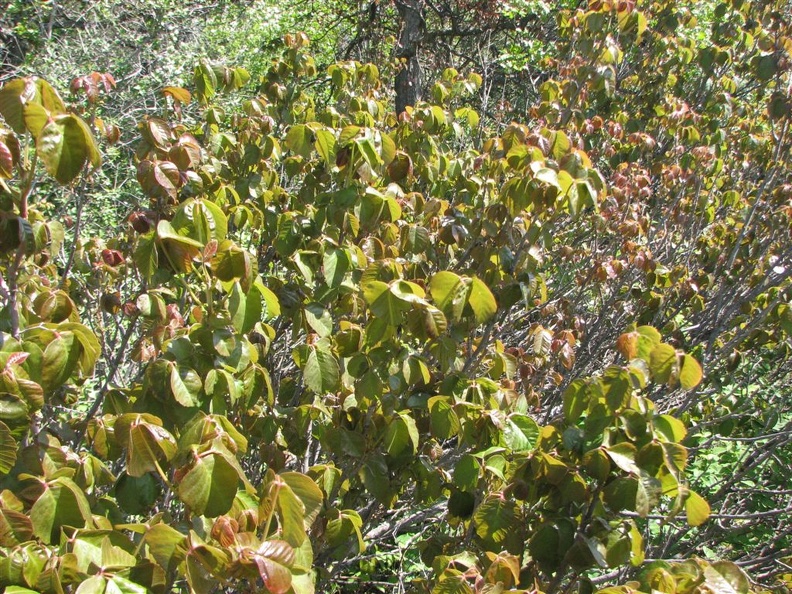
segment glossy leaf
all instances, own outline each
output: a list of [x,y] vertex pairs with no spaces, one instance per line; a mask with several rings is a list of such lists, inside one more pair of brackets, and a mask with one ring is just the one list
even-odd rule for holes
[[216,517],[227,512],[231,508],[237,491],[239,480],[238,470],[220,453],[211,450],[195,457],[191,466],[178,485],[178,496],[195,514]]
[[90,163],[94,167],[98,167],[101,162],[101,158],[93,136],[85,122],[75,115],[63,115],[57,117],[43,128],[37,137],[36,144],[39,155],[47,170],[59,183],[64,184],[70,183],[79,175],[86,163]]
[[42,494],[37,498],[30,511],[34,535],[46,543],[54,543],[59,542],[61,528],[67,526],[80,528],[92,525],[90,506],[82,490],[70,478],[60,477],[46,485]]
[[17,456],[17,443],[7,425],[0,420],[0,474],[8,474],[13,468],[16,462]]

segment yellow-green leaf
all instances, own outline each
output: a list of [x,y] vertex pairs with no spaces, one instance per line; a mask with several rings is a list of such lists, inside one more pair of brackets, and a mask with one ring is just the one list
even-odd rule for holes
[[694,491],[689,491],[687,498],[685,501],[685,509],[687,516],[687,521],[690,526],[698,526],[704,523],[709,517],[711,512],[710,507],[706,500]]
[[701,367],[697,360],[687,353],[682,358],[679,374],[680,383],[683,389],[690,390],[696,387],[701,382],[703,375]]
[[677,354],[675,349],[670,345],[662,343],[654,347],[651,352],[649,359],[649,367],[655,381],[662,383],[668,382],[672,379],[677,363]]
[[37,138],[36,143],[39,155],[48,173],[54,177],[60,184],[67,184],[74,180],[81,172],[85,164],[89,162],[96,168],[101,162],[99,153],[92,135],[86,124],[78,117],[71,114],[58,116],[43,128]]
[[485,322],[491,318],[497,311],[497,303],[492,293],[485,283],[478,278],[474,277],[471,282],[468,302],[473,310],[475,316],[476,322],[480,324]]

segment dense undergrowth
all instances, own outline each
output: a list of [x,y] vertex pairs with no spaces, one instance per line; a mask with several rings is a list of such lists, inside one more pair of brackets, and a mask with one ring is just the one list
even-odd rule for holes
[[[392,111],[389,78],[398,65],[344,61],[318,68],[303,34],[264,46],[280,57],[239,66],[203,59],[183,78],[169,76],[188,55],[154,53],[156,77],[141,87],[122,72],[87,72],[59,92],[42,79],[8,76],[0,94],[0,295],[3,301],[0,389],[0,581],[9,592],[198,591],[585,592],[617,583],[619,591],[726,592],[788,587],[790,551],[790,384],[792,172],[790,168],[790,27],[787,4],[734,1],[691,12],[682,3],[593,3],[584,9],[551,9],[554,38],[542,40],[527,112],[489,112],[492,79],[447,68],[419,103],[397,117]],[[62,85],[72,78],[51,45],[15,75],[50,64]],[[126,21],[131,39],[146,27],[160,40],[144,11]],[[206,52],[212,59],[247,46],[230,36]],[[211,36],[180,21],[178,29],[198,48]]]

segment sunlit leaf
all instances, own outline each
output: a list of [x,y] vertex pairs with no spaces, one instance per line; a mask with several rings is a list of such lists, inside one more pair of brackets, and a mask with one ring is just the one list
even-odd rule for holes
[[285,594],[291,589],[292,579],[290,568],[294,561],[294,550],[286,542],[277,540],[268,540],[263,542],[256,552],[255,561],[267,591],[273,594]]
[[67,526],[79,528],[90,526],[92,522],[90,507],[82,489],[69,478],[60,477],[47,484],[43,492],[34,503],[30,511],[34,534],[46,543],[57,543],[60,539],[60,531],[62,527]]
[[490,290],[485,283],[474,276],[472,280],[468,297],[468,302],[473,310],[475,316],[476,322],[480,324],[489,320],[497,312],[497,304],[495,298]]
[[671,346],[667,344],[658,344],[651,352],[649,360],[649,366],[655,381],[662,383],[669,382],[675,372],[677,365],[677,354],[675,349]]
[[196,457],[192,465],[177,486],[179,498],[196,514],[211,517],[216,517],[229,511],[233,503],[237,490],[240,478],[237,470],[221,453],[210,451]]
[[7,425],[0,420],[0,474],[8,474],[14,466],[16,462],[18,445]]
[[324,393],[333,391],[338,384],[340,378],[338,363],[335,357],[330,351],[320,347],[311,348],[303,372],[303,376],[307,387],[317,393]]
[[690,526],[699,526],[705,522],[706,522],[710,515],[710,507],[706,500],[697,493],[693,491],[689,491],[686,499],[685,500],[685,509],[687,516],[687,521]]
[[679,373],[679,379],[681,387],[686,390],[691,390],[697,386],[701,381],[703,377],[703,373],[700,364],[690,354],[685,354],[682,358]]
[[47,170],[59,183],[64,184],[70,183],[79,175],[86,163],[90,163],[94,167],[98,167],[101,161],[100,155],[91,131],[85,122],[76,116],[70,114],[56,117],[43,128],[37,138],[36,143],[39,155]]

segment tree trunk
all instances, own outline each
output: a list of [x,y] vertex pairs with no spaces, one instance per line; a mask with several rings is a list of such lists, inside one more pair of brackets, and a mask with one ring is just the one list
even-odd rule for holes
[[405,62],[396,76],[395,86],[396,96],[396,113],[401,114],[407,106],[412,106],[420,98],[421,88],[421,70],[417,55],[420,44],[424,37],[425,25],[423,0],[396,0],[396,6],[401,19],[401,29],[394,55]]

